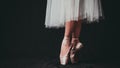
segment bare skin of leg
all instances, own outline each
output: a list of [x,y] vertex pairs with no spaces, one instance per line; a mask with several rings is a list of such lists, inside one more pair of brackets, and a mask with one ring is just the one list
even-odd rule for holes
[[72,33],[75,27],[75,22],[73,21],[68,21],[70,22],[66,22],[65,27],[65,31],[63,40],[61,46],[60,56],[65,57],[63,56],[67,56],[65,55],[69,52],[70,44],[70,38],[72,35]]
[[82,22],[80,19],[79,21],[75,21],[75,27],[72,33],[72,41],[70,42],[75,42],[73,41],[79,42],[79,38],[81,30],[81,26]]

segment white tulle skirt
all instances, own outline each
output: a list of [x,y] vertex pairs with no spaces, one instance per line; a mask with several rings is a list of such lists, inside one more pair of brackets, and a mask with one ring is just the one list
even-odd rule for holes
[[99,22],[100,17],[103,17],[102,7],[101,5],[101,1],[99,0],[47,0],[46,16],[45,19],[45,27],[48,28],[58,28],[63,27],[66,25],[64,24],[68,22],[66,21],[76,20],[76,21],[80,19],[82,20],[86,20],[86,22],[90,23],[95,21]]

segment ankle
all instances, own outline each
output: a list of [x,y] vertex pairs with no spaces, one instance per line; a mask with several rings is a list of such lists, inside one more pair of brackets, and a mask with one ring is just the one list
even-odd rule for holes
[[70,37],[64,36],[62,42],[62,44],[68,44],[69,46],[70,42]]
[[79,37],[72,37],[72,40],[79,40]]
[[72,37],[72,42],[76,42],[74,41],[79,42],[79,37]]
[[63,40],[70,40],[70,37],[66,36],[64,36]]

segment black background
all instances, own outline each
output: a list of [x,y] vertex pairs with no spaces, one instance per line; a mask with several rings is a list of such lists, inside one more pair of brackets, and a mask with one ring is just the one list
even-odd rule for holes
[[[45,20],[46,4],[47,1],[45,0],[10,0],[6,1],[6,0],[1,2],[1,10],[0,8],[1,13],[0,18],[1,16],[0,25],[0,40],[1,38],[0,47],[0,55],[1,59],[6,59],[25,58],[41,58],[45,57],[54,58],[58,58],[59,56],[59,52],[64,32],[64,28],[56,29],[49,29],[45,28],[44,24]],[[102,0],[102,4],[104,12],[105,18],[106,19],[102,21],[98,24],[82,24],[82,29],[80,37],[80,39],[83,43],[85,46],[84,50],[82,51],[81,56],[83,61],[87,60],[94,61],[102,61],[100,60],[107,61],[119,61],[120,59],[119,51],[120,51],[119,46],[120,48],[119,41],[119,17],[118,13],[119,11],[118,7],[119,8],[117,0],[116,1],[116,2],[112,0]]]

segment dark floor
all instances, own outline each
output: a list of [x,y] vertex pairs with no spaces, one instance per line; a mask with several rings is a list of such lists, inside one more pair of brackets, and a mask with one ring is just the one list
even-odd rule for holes
[[80,62],[77,64],[69,64],[65,66],[63,66],[59,64],[59,60],[57,59],[50,59],[46,58],[42,59],[35,58],[37,59],[33,58],[23,58],[19,59],[11,59],[1,60],[0,67],[1,68],[120,68],[119,64],[120,66],[120,63],[112,61],[110,62],[86,62],[88,61],[84,62]]

